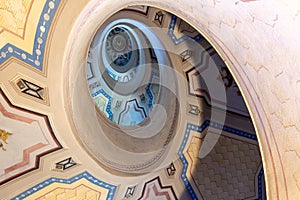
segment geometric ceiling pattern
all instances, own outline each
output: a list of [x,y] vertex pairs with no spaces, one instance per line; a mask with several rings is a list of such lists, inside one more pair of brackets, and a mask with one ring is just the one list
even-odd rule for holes
[[[186,116],[182,131],[177,134],[181,137],[176,150],[177,158],[173,160],[172,167],[166,167],[147,176],[114,179],[115,175],[92,175],[90,171],[96,171],[100,169],[91,167],[88,163],[82,163],[67,170],[58,170],[30,183],[22,186],[22,192],[8,197],[13,199],[122,199],[126,193],[126,199],[265,199],[264,179],[257,139],[254,129],[243,125],[251,122],[243,100],[234,81],[222,60],[200,34],[182,20],[166,12],[145,6],[137,6],[120,12],[130,13],[133,18],[142,18],[147,25],[167,29],[166,36],[177,56],[171,57],[172,61],[187,80],[186,102],[181,102],[182,106],[188,107],[182,115]],[[6,90],[0,88],[0,127],[1,131],[0,150],[0,191],[2,185],[13,186],[21,180],[15,179],[35,169],[43,167],[40,161],[42,156],[53,156],[53,163],[65,163],[75,166],[66,146],[64,150],[66,155],[70,158],[57,162],[56,154],[67,141],[58,141],[60,132],[54,132],[55,128],[50,122],[49,116],[13,105],[8,98],[12,95],[6,94]],[[22,12],[9,16],[7,12],[16,13],[17,7],[10,7],[5,4],[11,1],[0,3],[1,12],[7,11],[5,20],[0,21],[0,72],[7,66],[12,58],[24,62],[24,66],[30,65],[33,70],[40,72],[45,72],[44,59],[49,30],[56,12],[60,4],[60,0],[29,1],[24,0],[18,2],[13,6],[19,6]],[[218,123],[205,118],[204,112],[210,108],[212,100],[209,92],[201,82],[199,70],[210,66],[208,62],[198,63],[192,63],[193,57],[199,56],[189,48],[186,41],[197,41],[215,62],[221,74],[216,81],[223,82],[227,93],[228,110],[234,117],[229,119],[224,126]],[[215,132],[221,132],[213,149],[204,158],[199,155],[202,144]],[[53,95],[55,91],[48,90],[49,95]],[[16,20],[15,24],[7,23],[12,20]],[[131,187],[133,180],[135,181],[135,187]],[[85,158],[76,158],[76,162],[81,160]],[[128,195],[126,191],[127,188],[131,188]],[[17,16],[17,20],[9,17]],[[37,83],[31,83],[41,88]],[[51,102],[45,106],[51,107]],[[227,102],[218,102],[222,105]],[[20,76],[15,73],[13,77]],[[235,122],[235,118],[241,120]],[[0,84],[4,88],[4,84]]]
[[159,177],[157,177],[145,183],[143,190],[142,195],[139,199],[139,200],[156,199],[161,199],[161,200],[165,199],[172,200],[176,200],[178,199],[172,187],[170,186],[162,186],[161,181]]
[[[107,118],[116,123],[125,126],[131,126],[139,124],[145,120],[150,113],[159,93],[159,87],[157,87],[160,80],[160,76],[159,68],[157,64],[156,50],[148,40],[144,37],[137,35],[137,27],[131,27],[127,25],[127,20],[125,19],[115,26],[112,22],[104,28],[100,27],[101,31],[97,31],[89,50],[87,62],[87,76],[90,92],[97,106]],[[122,93],[115,87],[116,83],[120,84],[122,89],[126,88],[128,92],[132,89],[130,93],[126,92]],[[147,47],[141,46],[146,43]]]
[[[195,189],[199,192],[204,199],[239,199],[256,198],[261,199],[263,194],[257,192],[262,190],[262,185],[258,183],[262,177],[259,175],[262,169],[261,166],[262,165],[257,142],[251,141],[255,137],[239,136],[242,135],[249,135],[245,133],[237,135],[230,133],[224,131],[218,140],[212,151],[208,155],[203,158],[199,158],[199,152],[202,144],[205,137],[205,133],[196,131],[196,127],[192,125],[187,125],[191,127],[192,137],[187,150],[182,158],[184,157],[183,164],[187,159],[190,166],[184,167],[183,171],[187,170],[187,176],[190,176]],[[239,132],[239,130],[231,129],[231,132]],[[201,126],[200,130],[204,130]],[[193,197],[193,192],[190,193]],[[213,134],[208,132],[206,134]]]
[[[260,199],[264,197],[263,189],[262,165],[256,135],[249,133],[227,126],[223,126],[215,122],[206,121],[200,126],[192,124],[187,124],[183,142],[181,144],[178,154],[183,166],[181,174],[181,178],[185,185],[192,199],[243,199],[253,197]],[[213,149],[203,159],[199,154],[200,148],[207,134],[216,134],[212,131],[208,131],[208,128],[218,129],[223,131]]]
[[2,18],[1,16],[0,22],[1,26],[0,27],[0,32],[8,32],[20,37],[24,37],[24,33],[27,21],[27,19],[33,3],[33,0],[25,0],[23,1],[18,1],[13,5],[15,6],[11,6],[12,2],[8,1],[2,1],[0,5],[1,9],[0,13],[1,13]]
[[31,99],[40,103],[45,103],[43,104],[49,105],[49,99],[48,92],[47,88],[41,86],[36,84],[37,81],[35,80],[29,80],[28,77],[23,77],[19,74],[11,80],[10,81],[10,82],[17,93],[23,97]]
[[39,71],[44,72],[43,65],[45,45],[52,20],[60,2],[60,0],[52,0],[30,1],[23,0],[23,1],[6,1],[2,1],[0,4],[1,11],[4,17],[1,17],[0,24],[0,65],[11,59],[9,58],[15,58],[28,64]]
[[[0,184],[4,183],[33,170],[39,168],[40,163],[39,161],[42,156],[50,153],[62,148],[62,147],[55,136],[51,127],[47,116],[34,112],[14,106],[11,103],[5,95],[0,87],[0,120],[2,135],[1,133],[2,139],[1,144],[3,147],[1,151],[0,176]],[[5,137],[5,132],[11,134]]]
[[86,199],[93,200],[91,199],[100,200],[112,200],[114,196],[116,190],[116,186],[107,183],[100,180],[96,178],[88,172],[83,172],[68,179],[56,178],[52,177],[38,184],[18,195],[12,198],[12,200],[25,199],[38,199],[42,200],[59,199]]
[[[189,94],[192,95],[203,98],[208,105],[211,105],[213,101],[217,107],[223,108],[225,105],[228,112],[232,112],[238,114],[248,117],[250,117],[246,106],[244,102],[240,91],[229,71],[217,53],[213,48],[207,49],[208,54],[204,54],[205,50],[201,56],[201,63],[200,63],[186,71],[186,76],[188,80],[189,85],[188,86],[189,90]],[[201,72],[206,70],[210,65],[209,59],[213,59],[217,66],[220,73],[217,79],[220,82],[224,82],[224,87],[226,88],[227,98],[222,100],[223,99],[215,99],[210,96],[208,89],[205,83],[205,77],[202,76]]]
[[183,20],[179,18],[174,15],[172,15],[168,31],[168,34],[173,41],[175,45],[177,45],[187,40],[196,41],[200,41],[198,40],[203,39],[203,36],[196,31],[195,29],[190,26]]

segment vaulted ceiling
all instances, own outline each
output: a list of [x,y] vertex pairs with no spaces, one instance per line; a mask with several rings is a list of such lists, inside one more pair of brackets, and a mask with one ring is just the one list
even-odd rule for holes
[[[108,5],[97,1],[80,1],[76,6],[72,1],[56,0],[20,0],[18,1],[1,1],[0,6],[0,125],[1,132],[0,149],[0,195],[5,199],[247,199],[266,199],[266,190],[263,163],[258,140],[261,136],[257,135],[251,116],[247,108],[243,95],[227,62],[208,39],[182,18],[163,9],[145,5],[124,6],[117,12],[107,6],[107,17],[98,20],[96,8]],[[76,27],[91,37],[86,37],[80,33],[74,37]],[[79,15],[86,18],[83,22],[76,21]],[[250,3],[247,1],[237,1],[234,5]],[[106,64],[105,57],[113,60]],[[93,29],[84,29],[90,25]]]

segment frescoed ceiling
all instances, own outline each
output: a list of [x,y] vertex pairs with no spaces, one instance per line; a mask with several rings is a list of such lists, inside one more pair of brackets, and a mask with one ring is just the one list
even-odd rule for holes
[[1,52],[0,59],[0,63],[2,63],[2,67],[4,67],[6,62],[11,59],[17,58],[27,63],[31,66],[43,72],[42,64],[45,44],[50,25],[60,0],[46,1],[47,0],[35,1],[17,0],[19,1],[1,1],[0,5],[1,9],[0,34],[1,34],[0,41]]
[[27,0],[29,1],[17,1],[13,2],[9,1],[2,1],[1,4],[1,14],[2,18],[0,24],[1,22],[1,32],[9,32],[23,38],[26,25],[28,15],[29,15],[32,5],[33,1]]
[[0,90],[1,96],[0,102],[1,118],[1,137],[2,139],[1,144],[3,153],[1,161],[1,168],[3,171],[1,175],[1,182],[2,184],[12,179],[35,169],[39,168],[39,160],[41,156],[62,148],[57,140],[49,123],[49,119],[45,116],[34,112],[16,107],[12,105],[4,94],[2,90]]
[[[127,24],[138,21],[147,27],[137,31],[136,35],[147,37],[139,43],[150,45],[145,48],[138,48],[139,54],[126,47],[126,53],[121,42],[134,46],[134,41],[124,41],[132,36],[122,36],[118,31],[105,39],[112,40],[105,43],[107,52],[99,52],[102,40],[92,42],[94,38],[88,38],[86,44],[86,58],[77,72],[75,68],[62,69],[64,65],[55,65],[55,63],[69,58],[66,52],[67,40],[75,19],[68,18],[68,1],[58,0],[9,0],[0,2],[0,127],[1,131],[0,150],[0,198],[11,199],[146,199],[266,199],[264,173],[257,136],[242,95],[234,79],[224,61],[210,43],[195,29],[179,17],[158,8],[146,6],[130,6],[114,14],[103,26],[117,20]],[[146,83],[131,93],[124,95],[127,81],[133,88],[136,74],[143,76]],[[154,33],[164,49],[161,53],[147,31]],[[135,61],[148,63],[146,70],[142,73],[134,70],[138,65]],[[113,59],[115,65],[98,62],[109,54]],[[74,12],[78,13],[89,2],[81,1]],[[165,125],[155,133],[153,127],[164,119]],[[71,85],[66,84],[69,74],[74,73],[79,78],[71,80]],[[165,70],[167,63],[175,75],[171,76]],[[134,66],[122,71],[131,62],[130,58],[134,60]],[[76,94],[89,101],[81,101],[75,98]],[[156,104],[165,106],[165,115],[159,112],[163,109]],[[123,85],[119,91],[115,87],[120,81]],[[144,126],[150,127],[145,133],[140,128]],[[221,93],[213,90],[219,87],[223,89]],[[69,88],[74,95],[68,96]],[[87,104],[96,111],[92,113]],[[172,92],[168,84],[175,88]],[[108,71],[105,76],[102,69]],[[81,78],[86,81],[81,85]]]

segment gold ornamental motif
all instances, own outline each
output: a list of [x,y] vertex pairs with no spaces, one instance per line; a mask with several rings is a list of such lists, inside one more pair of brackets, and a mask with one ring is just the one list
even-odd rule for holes
[[6,144],[8,144],[6,141],[11,134],[12,136],[12,133],[10,133],[4,130],[0,129],[0,133],[1,139],[3,141],[0,141],[0,149],[1,147],[3,151],[6,151],[6,149],[3,144],[2,142],[4,142]]

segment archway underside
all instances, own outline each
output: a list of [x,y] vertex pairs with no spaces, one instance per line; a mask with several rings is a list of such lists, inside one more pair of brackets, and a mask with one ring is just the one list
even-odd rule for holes
[[[243,18],[237,23],[230,14],[228,20],[219,21],[219,27],[209,26],[192,16],[197,8],[202,9],[205,13],[211,11],[215,5],[220,13],[226,6],[205,4],[197,6],[193,9],[190,2],[180,6],[153,1],[144,3],[155,7],[134,5],[129,7],[131,1],[125,1],[117,5],[112,5],[107,1],[83,1],[75,5],[67,1],[45,0],[42,5],[29,1],[16,6],[21,6],[26,16],[24,33],[35,36],[33,41],[24,36],[22,44],[9,42],[11,37],[3,37],[9,33],[14,35],[14,31],[0,30],[0,37],[6,42],[0,49],[0,89],[0,127],[1,131],[0,150],[1,156],[0,193],[6,199],[45,199],[49,198],[66,199],[73,197],[103,199],[243,199],[289,198],[285,178],[291,176],[298,180],[292,165],[287,172],[282,162],[286,160],[280,152],[282,144],[278,138],[273,135],[274,127],[268,112],[261,104],[251,69],[246,69],[240,63],[240,57],[232,54],[237,51],[231,49],[228,41],[216,33],[217,29],[228,35],[226,27],[233,28],[239,24],[243,25],[249,18]],[[114,53],[125,51],[122,45],[131,35],[107,39],[110,47],[106,54],[114,59],[111,69],[105,76],[112,79],[105,82],[98,82],[95,63],[92,59],[96,54],[87,53],[97,29],[110,17],[111,21],[123,18],[139,21],[147,26],[162,41],[162,45],[166,50],[169,61],[163,64],[170,65],[178,82],[170,89],[167,82],[163,83],[164,76],[150,76],[162,70],[160,54],[152,40],[143,42],[151,44],[144,56],[144,61],[155,62],[158,70],[150,71],[143,77],[155,83],[149,84],[125,98],[126,91],[119,90],[120,96],[111,96],[102,85],[108,83],[110,88],[114,88],[117,81],[122,80],[123,84],[135,79],[129,72],[139,73],[125,64],[137,61],[131,60],[131,56],[141,55],[141,52],[123,53]],[[166,125],[154,134],[135,130],[147,125],[152,130],[151,124],[160,119],[159,114],[162,107],[150,107],[156,104],[166,108]],[[213,77],[213,81],[224,87],[225,99],[214,93],[210,85],[212,77],[206,74],[209,68],[215,68],[217,72]],[[247,5],[252,9],[252,2],[239,1],[227,6],[233,9],[247,10]],[[238,44],[251,49],[247,39],[241,37],[239,32],[235,35]],[[27,25],[35,18],[39,19],[35,31]],[[297,197],[296,188],[291,187],[290,197]],[[267,183],[266,187],[263,168],[268,170]],[[0,3],[7,12],[15,12],[14,8],[6,7]],[[216,23],[217,19],[213,19],[207,14],[207,22]],[[158,83],[165,84],[163,89],[156,89]],[[113,73],[126,75],[117,79]],[[101,15],[105,6],[107,15]],[[93,139],[98,132],[100,139]],[[123,7],[117,14],[110,15]],[[245,63],[248,67],[254,63]],[[266,31],[270,30],[259,24]],[[167,94],[173,98],[163,97]],[[201,35],[197,30],[204,31]],[[263,166],[260,150],[264,161]],[[32,45],[33,51],[28,50]],[[284,113],[285,108],[279,109]],[[280,195],[279,188],[283,191]],[[300,159],[292,159],[296,162]]]

